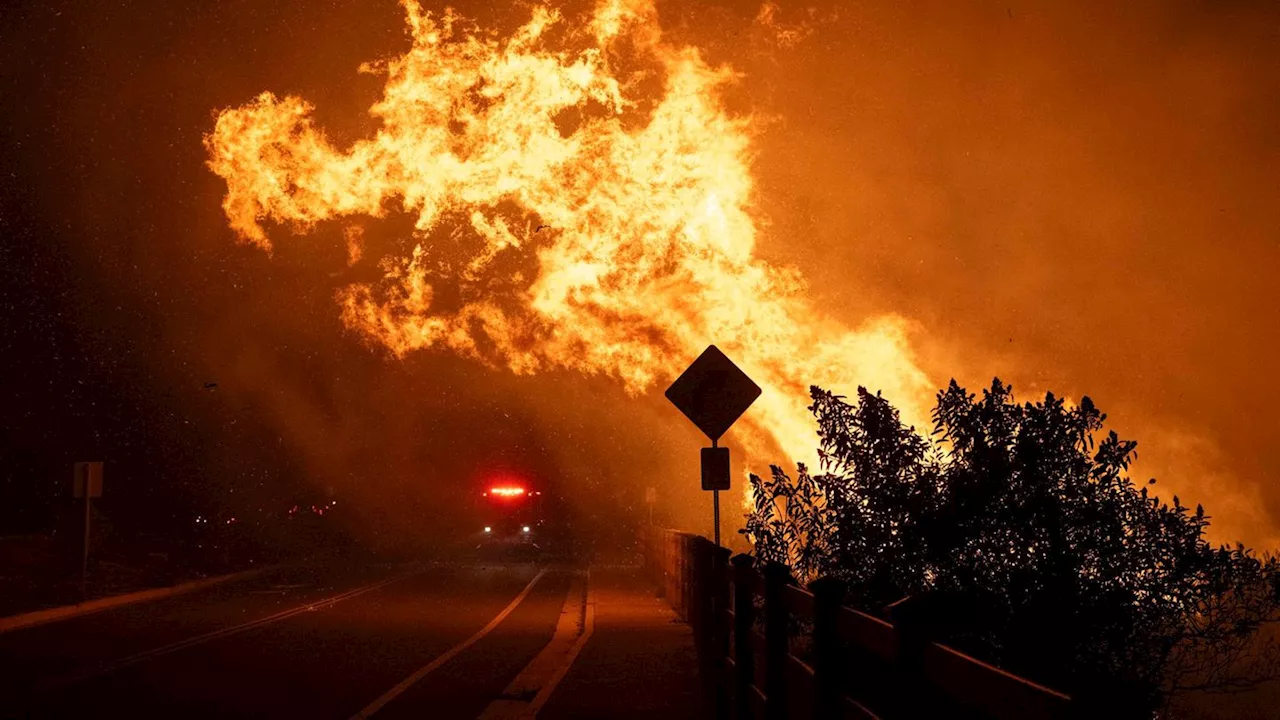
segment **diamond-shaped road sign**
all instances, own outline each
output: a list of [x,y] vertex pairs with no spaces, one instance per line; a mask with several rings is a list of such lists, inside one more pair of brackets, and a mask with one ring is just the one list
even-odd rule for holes
[[665,392],[665,396],[712,440],[717,440],[741,415],[761,393],[761,389],[726,356],[712,344],[681,374]]

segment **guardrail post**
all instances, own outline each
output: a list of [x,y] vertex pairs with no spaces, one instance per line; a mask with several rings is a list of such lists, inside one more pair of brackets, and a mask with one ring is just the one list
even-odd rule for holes
[[709,583],[710,587],[710,615],[708,624],[711,637],[710,649],[712,658],[710,669],[714,683],[714,697],[715,717],[721,720],[727,720],[729,716],[729,706],[727,684],[729,680],[725,672],[725,661],[729,653],[729,631],[727,613],[729,606],[729,562],[731,550],[720,546],[709,547],[710,563]]
[[838,618],[846,593],[845,583],[837,578],[823,577],[810,583],[809,588],[814,596],[814,612],[812,637],[815,683],[814,712],[815,720],[829,720],[841,717],[843,668],[844,654],[838,628]]
[[889,605],[887,609],[899,639],[899,662],[900,696],[903,700],[905,711],[910,714],[926,716],[937,716],[941,713],[947,714],[947,710],[939,700],[936,692],[926,680],[923,665],[924,648],[933,640],[933,626],[934,598],[922,596],[908,596]]
[[700,678],[704,691],[709,699],[712,693],[711,660],[711,642],[709,621],[711,598],[709,581],[710,567],[710,556],[708,552],[708,544],[702,537],[689,537],[690,565],[691,604],[689,614],[689,624],[693,632]]
[[733,642],[735,665],[735,686],[734,693],[737,719],[742,720],[753,720],[754,715],[750,693],[754,678],[755,655],[754,651],[753,630],[755,621],[754,600],[754,587],[756,580],[753,557],[740,553],[731,559],[733,571],[733,605],[734,609]]
[[793,583],[789,569],[781,563],[771,562],[764,567],[765,591],[765,632],[766,672],[765,676],[766,716],[769,720],[785,720],[788,714],[787,691],[787,656],[789,652],[789,613],[785,603],[784,592],[787,585]]

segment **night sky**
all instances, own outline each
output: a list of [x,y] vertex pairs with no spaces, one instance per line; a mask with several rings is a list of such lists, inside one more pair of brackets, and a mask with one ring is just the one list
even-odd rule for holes
[[[759,239],[761,256],[801,270],[819,307],[853,325],[868,315],[894,311],[914,321],[911,343],[939,388],[953,375],[976,390],[998,374],[1020,393],[1090,394],[1123,436],[1138,439],[1141,472],[1215,516],[1216,538],[1280,546],[1275,360],[1280,344],[1280,182],[1280,6],[1266,2],[1026,3],[781,4],[775,27],[761,24],[754,5],[658,3],[667,30],[746,74],[729,97],[734,107],[768,119],[756,147],[757,205],[770,224]],[[409,43],[395,2],[222,2],[191,10],[163,2],[11,4],[0,37],[0,535],[42,531],[69,499],[71,461],[107,460],[105,505],[120,524],[182,525],[197,511],[284,506],[305,498],[351,500],[350,522],[368,536],[428,534],[492,472],[514,472],[557,488],[584,517],[638,514],[645,484],[659,486],[672,518],[703,523],[704,501],[694,488],[699,436],[654,392],[630,399],[611,381],[559,373],[519,378],[432,350],[398,360],[341,326],[333,294],[367,270],[348,268],[340,228],[321,226],[307,239],[278,228],[273,255],[237,243],[219,206],[226,185],[206,168],[202,139],[219,111],[267,91],[305,96],[335,143],[369,135],[382,80],[355,72],[361,62],[402,53]],[[526,19],[524,10],[461,5],[463,11],[503,28]],[[408,235],[409,219],[391,217],[380,232],[389,244]]]

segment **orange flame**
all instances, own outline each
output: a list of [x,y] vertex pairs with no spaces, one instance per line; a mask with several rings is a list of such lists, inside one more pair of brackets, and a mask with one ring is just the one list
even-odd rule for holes
[[[847,391],[858,383],[882,390],[919,424],[932,386],[911,358],[905,320],[896,316],[877,317],[852,330],[815,309],[798,272],[754,257],[760,219],[752,214],[751,118],[732,116],[722,104],[722,89],[739,78],[729,67],[711,67],[695,48],[667,43],[650,0],[603,0],[587,23],[569,28],[558,10],[538,5],[529,21],[505,40],[481,31],[448,9],[440,16],[422,10],[417,0],[403,0],[413,47],[401,56],[360,69],[387,76],[384,96],[370,110],[381,129],[345,150],[334,147],[311,119],[312,106],[302,99],[264,93],[244,106],[223,110],[206,142],[210,168],[228,183],[223,206],[231,227],[242,240],[271,250],[265,224],[287,224],[302,232],[323,221],[403,210],[417,218],[412,254],[383,261],[387,271],[380,283],[349,285],[338,294],[344,322],[400,355],[437,346],[522,375],[558,368],[612,376],[633,394],[670,381],[711,342],[721,346],[765,391],[737,435],[757,462],[780,449],[792,459],[811,460],[816,437],[806,407],[810,383]],[[482,241],[482,250],[447,275],[435,256],[462,233]],[[434,287],[447,280],[461,288],[462,307],[446,312],[434,304]],[[661,81],[655,98],[638,89],[656,76]]]

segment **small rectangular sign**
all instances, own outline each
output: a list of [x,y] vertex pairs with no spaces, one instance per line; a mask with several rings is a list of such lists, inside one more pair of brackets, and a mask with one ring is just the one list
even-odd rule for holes
[[702,487],[703,491],[722,490],[726,491],[730,489],[730,472],[729,449],[725,447],[701,448],[701,469]]
[[88,497],[92,498],[101,497],[102,493],[103,471],[103,462],[78,462],[74,464],[73,494],[76,499],[85,498],[86,484],[88,489]]

